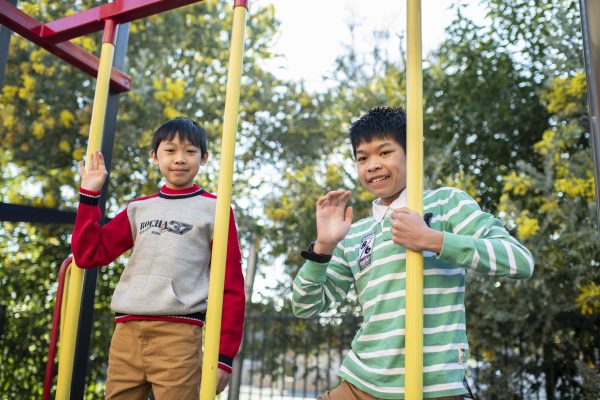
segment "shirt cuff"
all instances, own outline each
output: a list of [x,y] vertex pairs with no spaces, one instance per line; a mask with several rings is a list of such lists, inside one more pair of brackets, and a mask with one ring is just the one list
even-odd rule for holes
[[101,192],[97,192],[88,190],[80,187],[79,191],[80,197],[80,203],[86,204],[94,206],[99,204],[99,200],[101,195]]
[[301,276],[313,282],[325,282],[327,277],[327,267],[329,263],[318,263],[313,261],[307,260],[301,268],[300,271]]
[[443,232],[444,237],[441,251],[437,258],[455,265],[466,267],[470,266],[473,259],[473,253],[475,247],[473,241],[475,239],[469,236],[459,235],[448,232]]
[[218,368],[223,370],[229,373],[233,372],[232,371],[233,358],[225,356],[226,355],[219,354],[218,359]]

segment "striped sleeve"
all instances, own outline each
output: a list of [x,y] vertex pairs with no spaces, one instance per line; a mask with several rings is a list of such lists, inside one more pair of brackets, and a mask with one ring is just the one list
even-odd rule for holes
[[445,228],[443,245],[439,258],[484,274],[523,279],[531,277],[534,267],[533,257],[527,249],[507,232],[502,222],[490,214],[482,211],[477,203],[467,194],[458,190],[453,190],[444,209],[443,223]]
[[321,312],[329,308],[331,304],[335,304],[345,298],[353,283],[354,279],[348,263],[344,257],[343,243],[339,243],[333,253],[332,258],[328,263],[318,263],[308,260],[302,266],[293,282],[292,307],[294,313],[297,317],[308,318],[316,316]]

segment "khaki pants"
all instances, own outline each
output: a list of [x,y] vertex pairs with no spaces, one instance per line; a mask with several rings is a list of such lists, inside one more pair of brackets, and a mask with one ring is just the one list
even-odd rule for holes
[[[342,381],[342,383],[336,388],[331,391],[326,392],[324,395],[320,396],[317,400],[378,400],[378,398],[372,396],[362,391],[346,381]],[[462,400],[464,396],[449,396],[447,397],[441,397],[428,400]]]
[[202,328],[196,325],[158,321],[129,321],[117,324],[113,335],[109,354],[108,375],[106,387],[106,399],[115,400],[147,400],[151,388],[156,400],[198,400],[201,375],[201,356]]

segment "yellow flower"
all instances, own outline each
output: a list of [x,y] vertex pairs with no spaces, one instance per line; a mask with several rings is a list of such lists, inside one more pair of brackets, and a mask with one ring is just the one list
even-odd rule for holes
[[68,141],[64,139],[59,142],[59,149],[65,152],[69,150],[70,149],[70,145]]
[[585,315],[589,315],[600,312],[600,285],[596,284],[594,281],[580,288],[580,294],[576,300],[577,305],[581,308],[581,313]]
[[50,129],[52,129],[55,127],[56,121],[53,117],[49,116],[45,118],[44,117],[42,121],[45,126]]
[[18,93],[19,89],[18,87],[11,85],[5,85],[3,88],[3,95],[7,97],[7,98],[11,98],[13,97]]
[[44,65],[40,63],[33,63],[32,65],[33,71],[40,75],[43,75],[46,69]]
[[177,110],[172,107],[168,106],[166,106],[163,110],[163,114],[164,114],[166,118],[171,119],[175,118],[180,115],[181,115]]
[[528,215],[528,211],[524,211],[517,217],[516,222],[518,226],[517,229],[517,234],[521,240],[525,240],[531,237],[537,233],[540,229],[538,221],[534,218],[530,218]]
[[63,110],[60,114],[60,121],[63,126],[67,128],[70,128],[75,118],[73,114],[67,110]]
[[73,150],[72,155],[73,159],[78,161],[82,160],[85,154],[85,153],[82,148],[77,148]]
[[554,199],[550,199],[552,200],[545,201],[540,208],[540,212],[543,213],[548,213],[559,209],[558,202]]
[[511,171],[509,175],[503,177],[504,182],[503,191],[506,192],[512,192],[517,195],[525,195],[532,184],[531,180],[529,177],[517,175],[515,171]]
[[13,115],[5,115],[3,119],[3,126],[8,129],[12,129],[16,121]]
[[171,103],[172,101],[181,100],[185,93],[185,83],[181,80],[174,80],[168,77],[164,82],[158,81],[153,81],[153,87],[157,90],[154,94],[154,98],[165,104]]
[[97,44],[95,40],[91,38],[86,36],[84,36],[73,39],[72,42],[79,45],[89,52],[91,53],[95,53],[96,52],[98,48]]
[[553,141],[556,135],[556,131],[550,130],[546,130],[543,134],[542,139],[534,144],[534,150],[540,155],[547,155],[551,151],[554,146]]
[[23,76],[23,87],[19,88],[18,95],[20,98],[26,100],[32,98],[34,94],[34,89],[36,81],[33,77],[27,74],[26,74],[24,75]]
[[32,130],[33,134],[37,140],[39,140],[43,138],[45,133],[44,127],[42,123],[35,121],[32,125]]

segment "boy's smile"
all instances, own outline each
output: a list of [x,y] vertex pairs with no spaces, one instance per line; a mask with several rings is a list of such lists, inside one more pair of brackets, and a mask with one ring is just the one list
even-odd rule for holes
[[151,154],[155,164],[158,164],[162,175],[165,179],[167,187],[171,189],[185,189],[191,187],[194,179],[199,170],[200,166],[205,164],[208,157],[208,153],[203,157],[199,148],[188,141],[180,142],[180,135],[175,135],[171,141],[164,140],[160,143],[156,152],[152,151]]
[[405,152],[401,145],[391,138],[385,137],[381,137],[368,142],[362,142],[356,148],[356,158],[358,174],[361,185],[368,191],[381,199],[380,205],[390,205],[406,187],[406,159]]

